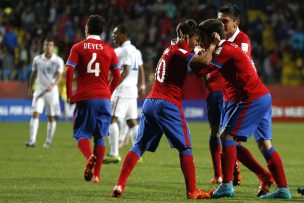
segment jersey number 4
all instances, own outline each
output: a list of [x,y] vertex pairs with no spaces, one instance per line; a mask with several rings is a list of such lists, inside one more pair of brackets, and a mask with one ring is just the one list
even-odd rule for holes
[[97,54],[95,53],[93,53],[92,57],[87,66],[87,73],[95,73],[95,76],[98,77],[100,72],[100,63],[96,62],[95,65],[94,69],[92,69],[92,65],[95,61],[97,57]]

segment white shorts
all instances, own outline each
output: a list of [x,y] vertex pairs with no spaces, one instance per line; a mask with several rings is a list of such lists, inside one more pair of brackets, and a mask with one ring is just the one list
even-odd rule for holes
[[59,92],[55,90],[55,91],[46,92],[45,94],[40,94],[40,92],[34,92],[32,103],[32,112],[36,112],[40,114],[43,112],[44,107],[46,107],[46,114],[49,116],[59,116],[61,115],[60,104],[59,96]]
[[138,115],[137,110],[137,98],[131,98],[115,97],[115,96],[111,98],[111,106],[112,116],[114,116],[120,118],[125,118],[125,120],[133,119],[137,119]]

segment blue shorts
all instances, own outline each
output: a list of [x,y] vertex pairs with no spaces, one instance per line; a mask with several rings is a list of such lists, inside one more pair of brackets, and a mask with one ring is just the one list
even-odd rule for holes
[[74,114],[73,132],[74,136],[77,140],[81,138],[86,138],[90,139],[93,135],[97,138],[104,136],[108,136],[109,127],[111,118],[110,100],[106,99],[96,99],[92,100],[77,102]]
[[144,150],[150,151],[154,152],[157,148],[161,138],[164,133],[169,143],[172,148],[176,148],[180,151],[192,148],[190,133],[188,126],[185,120],[183,111],[181,106],[178,106],[168,101],[159,99],[146,99],[143,105],[137,139],[135,142],[134,147],[138,147]]
[[221,110],[223,102],[223,92],[221,91],[218,91],[209,93],[207,99],[207,105],[208,117],[209,125],[212,126],[220,126],[221,112]]
[[224,101],[221,122],[221,133],[224,131],[229,134],[236,136],[236,140],[245,141],[253,134],[256,141],[263,140],[272,140],[272,100],[270,94],[267,94],[259,98],[250,102],[240,102]]

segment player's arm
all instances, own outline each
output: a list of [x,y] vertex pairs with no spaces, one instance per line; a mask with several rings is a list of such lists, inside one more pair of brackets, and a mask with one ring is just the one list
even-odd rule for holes
[[51,91],[54,87],[60,83],[62,79],[62,74],[64,70],[64,63],[62,59],[61,58],[58,60],[58,64],[59,68],[58,68],[56,73],[55,74],[55,81],[49,85],[47,91]]
[[35,79],[36,81],[37,75],[37,70],[35,69],[36,70],[32,70],[30,77],[28,88],[28,95],[31,99],[33,92],[33,86]]
[[112,77],[111,78],[110,85],[109,83],[111,94],[112,94],[115,89],[119,84],[121,80],[121,78],[120,69],[118,68],[114,68],[116,69],[112,69],[111,72]]
[[128,65],[122,65],[122,72],[120,74],[120,80],[119,84],[123,82],[123,81],[127,76],[128,75],[130,70],[130,66]]
[[66,89],[67,99],[68,103],[71,103],[71,98],[73,94],[72,87],[73,80],[74,74],[74,67],[70,66],[71,65],[66,65]]
[[62,73],[60,72],[56,72],[55,79],[55,81],[48,86],[47,91],[51,91],[56,85],[58,85],[62,78]]
[[190,63],[190,67],[191,65],[192,64],[199,64],[203,66],[207,66],[211,63],[212,57],[212,55],[220,41],[220,37],[217,33],[213,33],[212,37],[212,41],[209,46],[205,51],[205,52],[200,54],[196,54],[193,58]]
[[142,97],[146,94],[146,89],[145,78],[145,74],[144,67],[145,66],[141,65],[139,67],[139,96]]

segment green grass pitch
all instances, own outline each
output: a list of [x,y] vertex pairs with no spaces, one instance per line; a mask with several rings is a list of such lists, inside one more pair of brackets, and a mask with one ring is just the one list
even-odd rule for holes
[[[46,135],[46,123],[41,122],[39,130],[37,143],[35,148],[27,148],[23,145],[28,138],[28,123],[1,123],[0,125],[1,132],[0,138],[0,202],[116,202],[187,202],[191,200],[186,200],[184,179],[179,166],[179,160],[177,151],[170,148],[164,137],[156,153],[146,152],[143,157],[143,162],[138,164],[129,178],[127,187],[122,199],[117,200],[110,197],[110,193],[117,179],[122,163],[111,165],[103,165],[101,185],[83,181],[83,170],[86,161],[79,152],[72,137],[72,125],[68,122],[59,122],[53,144],[49,149],[42,148]],[[290,202],[304,202],[304,196],[300,196],[296,190],[298,186],[304,186],[304,144],[303,140],[304,132],[304,123],[273,123],[273,144],[281,156],[284,164],[287,177],[293,198]],[[210,153],[208,148],[209,130],[207,123],[189,123],[192,138],[197,180],[198,187],[208,190],[217,187],[209,183],[213,174]],[[284,202],[278,200],[262,201],[257,198],[258,178],[241,164],[243,179],[242,185],[236,188],[236,194],[234,198],[203,200],[210,202]],[[252,137],[245,145],[250,149],[262,165],[266,167],[265,161],[259,152]],[[121,149],[121,156],[124,157],[130,146]]]

